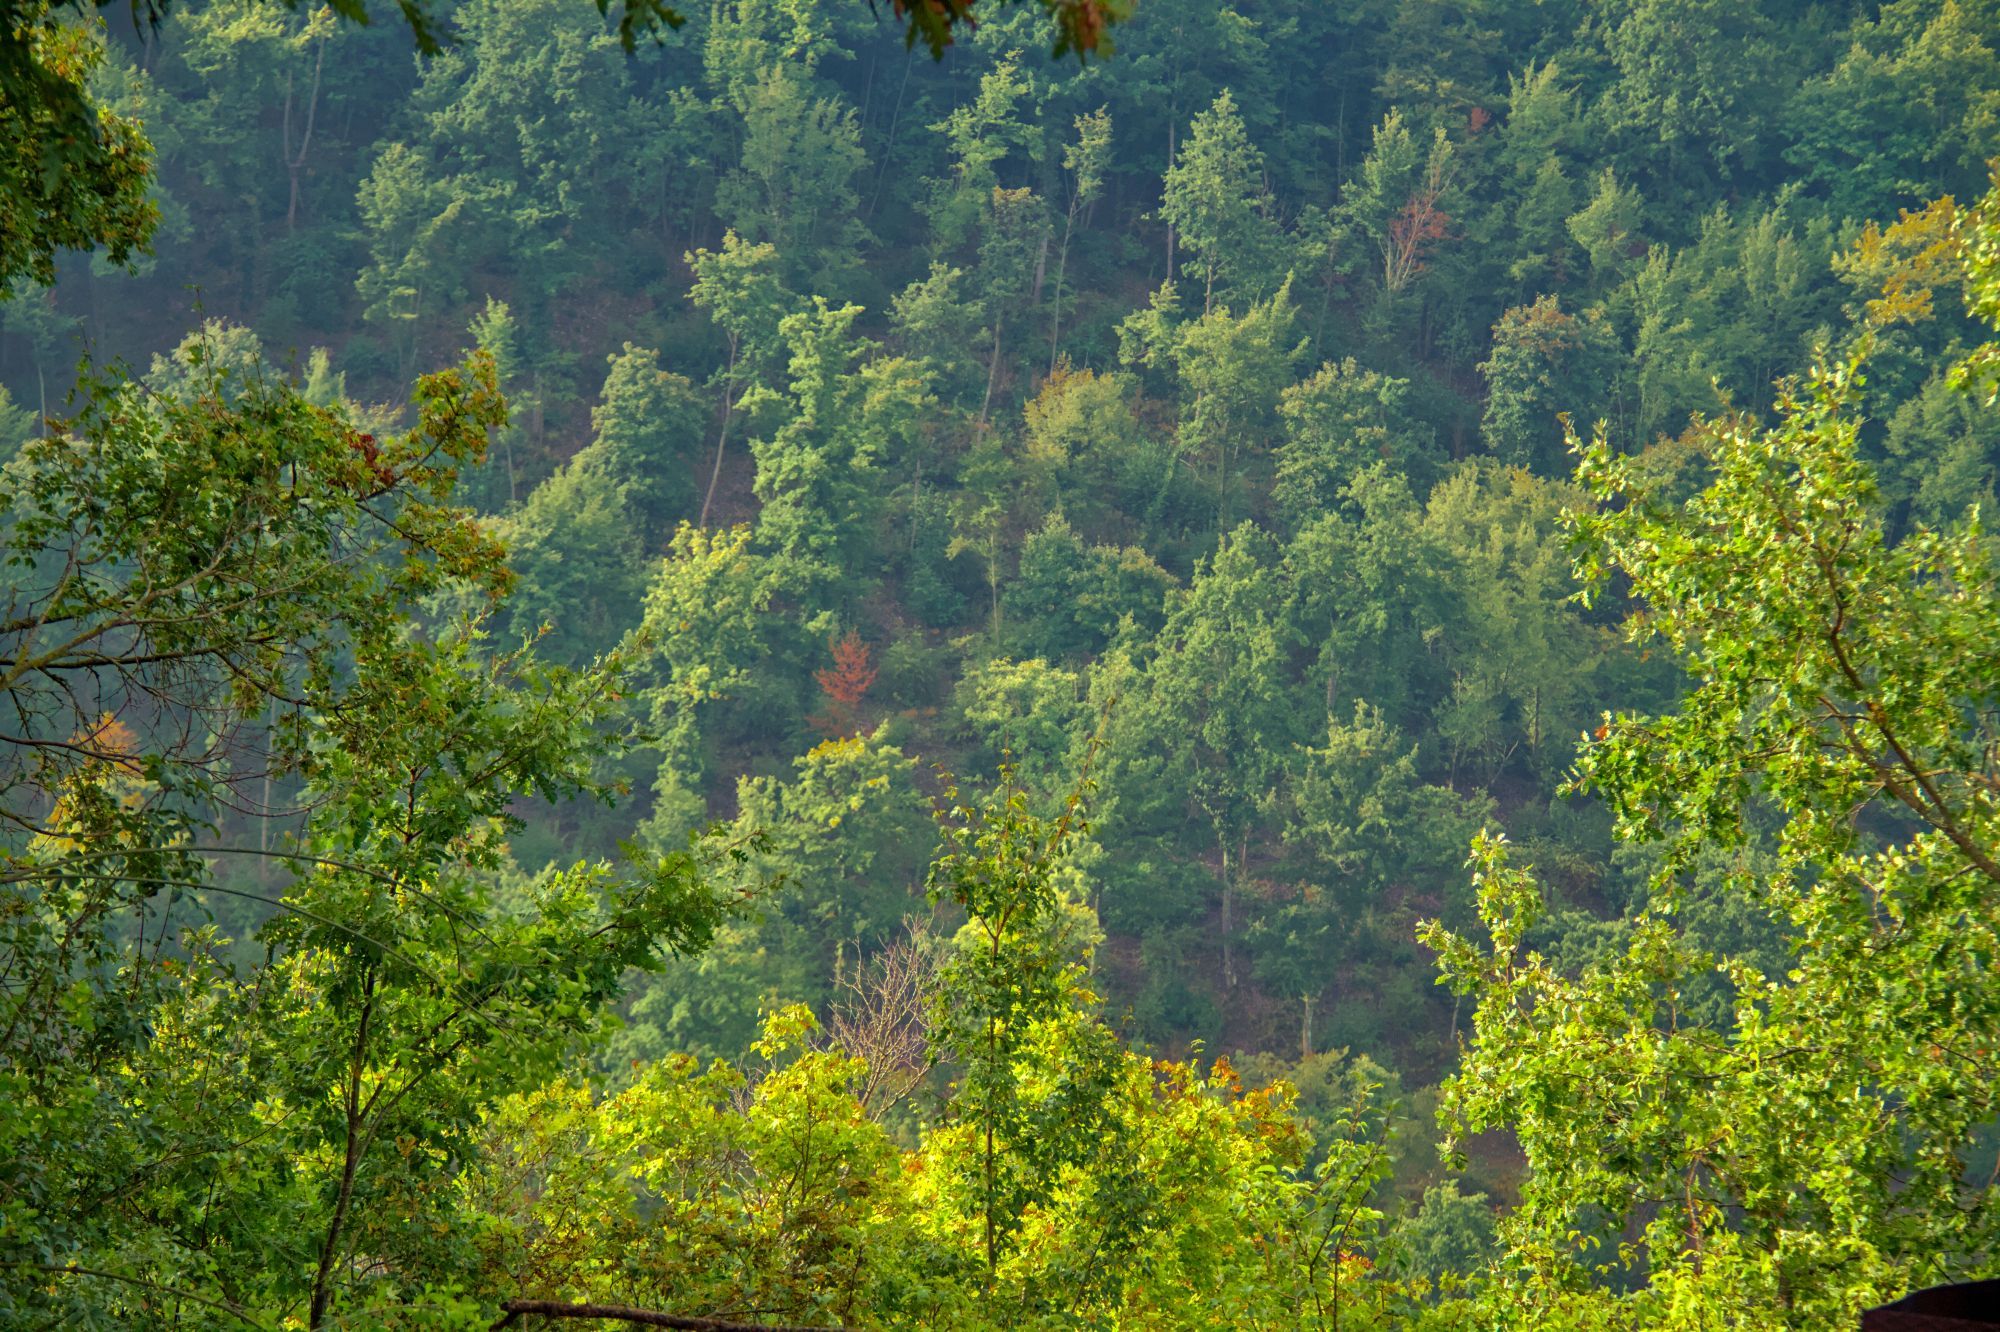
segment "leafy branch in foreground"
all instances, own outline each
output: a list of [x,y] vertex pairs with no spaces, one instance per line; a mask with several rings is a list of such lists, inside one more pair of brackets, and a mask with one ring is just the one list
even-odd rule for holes
[[[92,1328],[191,1316],[190,1305],[319,1328],[391,1306],[449,1305],[467,1257],[455,1182],[488,1105],[545,1079],[601,1026],[629,971],[704,945],[726,904],[705,886],[716,861],[741,849],[704,846],[632,865],[584,864],[521,882],[506,853],[517,798],[615,797],[598,764],[621,743],[620,657],[565,671],[488,642],[480,616],[427,620],[429,599],[489,605],[509,587],[502,549],[449,500],[460,467],[477,460],[504,411],[483,360],[421,381],[412,430],[380,439],[305,401],[289,383],[232,376],[197,341],[183,354],[184,388],[169,394],[102,377],[77,418],[9,463],[0,516],[10,575],[0,629],[0,787],[8,826],[0,858],[0,1314]],[[47,1269],[117,1276],[50,1282]]]
[[[1534,948],[1542,894],[1493,839],[1474,852],[1488,946],[1430,925],[1446,982],[1477,999],[1476,1036],[1448,1096],[1460,1132],[1510,1127],[1533,1168],[1519,1209],[1502,1226],[1512,1252],[1490,1297],[1513,1318],[1550,1326],[1686,1328],[1737,1319],[1803,1329],[1851,1323],[1859,1308],[1913,1285],[1990,1272],[2000,1245],[2000,1197],[1990,1165],[2000,1093],[2000,603],[1993,547],[1976,520],[1892,537],[1860,445],[1859,400],[1870,339],[1785,391],[1774,427],[1735,417],[1703,423],[1695,434],[1709,467],[1706,485],[1684,504],[1655,488],[1646,455],[1619,456],[1602,437],[1578,447],[1580,476],[1600,506],[1572,517],[1587,596],[1629,579],[1632,637],[1664,641],[1689,667],[1695,686],[1675,714],[1611,717],[1582,751],[1577,786],[1604,794],[1627,841],[1664,844],[1649,898],[1611,958],[1571,973]],[[1707,945],[1688,925],[1690,906],[1719,893],[1784,940],[1778,960]],[[1958,218],[1969,255],[1991,252],[2000,221],[2000,188]],[[1964,265],[1970,308],[1995,309],[1992,267]],[[1775,859],[1759,849],[1775,826]]]

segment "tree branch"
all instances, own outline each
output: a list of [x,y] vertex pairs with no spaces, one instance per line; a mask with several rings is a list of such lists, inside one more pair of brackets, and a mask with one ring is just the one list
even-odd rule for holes
[[569,1318],[622,1322],[634,1325],[678,1329],[688,1332],[829,1332],[826,1327],[745,1323],[712,1318],[684,1316],[620,1305],[573,1303],[549,1300],[517,1299],[502,1303],[503,1316],[491,1325],[491,1332],[510,1326],[524,1313],[549,1318]]

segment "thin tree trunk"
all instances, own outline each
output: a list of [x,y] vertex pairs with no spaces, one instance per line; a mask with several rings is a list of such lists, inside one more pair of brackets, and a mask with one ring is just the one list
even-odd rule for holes
[[531,413],[534,441],[538,449],[547,450],[546,430],[545,398],[541,391],[541,372],[538,367],[533,374],[533,395]]
[[327,38],[322,37],[318,43],[311,90],[308,101],[305,123],[297,153],[291,151],[292,74],[288,71],[284,118],[283,142],[290,189],[287,217],[287,234],[295,230],[300,194],[299,176],[308,155],[315,124]]
[[982,426],[988,422],[991,404],[995,391],[1001,354],[1004,314],[996,312],[993,336],[993,346],[989,364],[989,373],[979,421]]
[[699,528],[706,529],[722,466],[727,436],[732,419],[734,394],[734,376],[740,345],[740,335],[732,333],[730,337],[730,357],[725,373],[725,392],[722,417],[714,463],[697,524]]
[[889,168],[891,155],[900,118],[900,113],[914,61],[906,53],[904,78],[901,82],[882,150],[882,161],[864,220],[870,220],[877,208]]
[[1059,350],[1059,335],[1062,311],[1062,303],[1066,274],[1067,253],[1071,243],[1078,207],[1076,199],[1072,197],[1066,219],[1065,231],[1059,252],[1052,304],[1053,305],[1049,373],[1053,374],[1057,365]]
[[[984,1183],[985,1187],[984,1238],[988,1274],[987,1288],[989,1296],[994,1289],[997,1273],[997,1253],[994,1215],[996,1186],[994,1112],[991,1086],[985,1088],[984,1123]],[[988,1078],[997,1066],[998,1020],[989,1014],[988,1021]],[[997,962],[1000,940],[997,932],[992,939],[989,956]]]
[[865,82],[863,95],[857,115],[858,123],[865,126],[872,101],[872,89],[880,58],[879,52],[871,57]]
[[1224,983],[1226,989],[1234,989],[1235,983],[1231,946],[1232,916],[1231,869],[1226,838],[1219,838],[1219,851],[1221,858],[1221,909],[1220,932]]
[[272,802],[273,769],[275,765],[276,729],[278,718],[278,700],[274,695],[269,704],[261,798],[261,808],[259,812],[259,877],[266,887],[270,886],[272,863],[268,857]]
[[329,1224],[312,1289],[308,1327],[315,1330],[322,1326],[332,1298],[331,1278],[350,1206],[362,1135],[362,1076],[365,1063],[375,984],[374,970],[370,968],[364,979],[364,998],[351,1058],[346,1091],[345,1149],[342,1176],[333,1216]]
[[1226,539],[1228,506],[1228,471],[1229,446],[1226,437],[1218,446],[1218,546]]

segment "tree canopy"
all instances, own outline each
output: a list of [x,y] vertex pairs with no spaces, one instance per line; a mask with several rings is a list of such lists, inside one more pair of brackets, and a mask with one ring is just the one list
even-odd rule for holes
[[1994,1275],[2000,620],[1989,522],[2000,480],[2000,9],[1990,0],[1664,4],[1664,0],[899,2],[470,0],[402,7],[179,0],[125,23],[87,3],[19,8],[0,42],[0,1321],[0,1325],[458,1329],[609,1323],[735,1329],[1827,1329],[1924,1284]]

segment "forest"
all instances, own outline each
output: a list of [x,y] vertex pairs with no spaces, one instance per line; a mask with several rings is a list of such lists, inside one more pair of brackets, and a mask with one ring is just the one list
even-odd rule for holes
[[2000,0],[438,0],[6,1],[0,86],[0,1324],[10,1328],[1371,1329],[1836,1329],[1919,1286],[2000,1275],[2000,546],[1986,530],[2000,493]]

